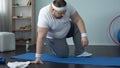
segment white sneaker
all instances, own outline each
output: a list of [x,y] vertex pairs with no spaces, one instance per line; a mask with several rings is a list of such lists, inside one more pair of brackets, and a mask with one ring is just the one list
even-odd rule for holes
[[81,54],[76,56],[77,57],[88,57],[92,56],[92,53],[89,53],[85,51]]

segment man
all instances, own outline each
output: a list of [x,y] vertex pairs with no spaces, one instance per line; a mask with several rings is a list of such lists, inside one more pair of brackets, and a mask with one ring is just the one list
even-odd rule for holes
[[56,56],[61,57],[68,57],[69,55],[69,50],[66,40],[66,38],[71,37],[73,37],[73,39],[75,46],[75,55],[76,57],[91,56],[92,54],[85,51],[84,48],[84,47],[88,45],[88,40],[86,31],[84,23],[82,19],[74,8],[64,0],[54,0],[52,3],[42,8],[40,11],[38,19],[38,34],[36,46],[36,60],[31,63],[41,63],[41,64],[43,63],[41,59],[40,58],[40,54],[42,50],[42,47],[44,43],[45,38],[46,40],[46,44],[49,45],[55,54]]

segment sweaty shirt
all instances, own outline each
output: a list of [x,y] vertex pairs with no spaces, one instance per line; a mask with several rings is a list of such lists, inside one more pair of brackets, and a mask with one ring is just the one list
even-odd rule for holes
[[68,32],[69,32],[70,26],[70,16],[75,13],[76,9],[75,11],[75,7],[74,9],[70,4],[67,4],[66,8],[66,12],[64,16],[60,19],[56,19],[51,12],[50,9],[51,4],[48,5],[40,9],[39,15],[38,18],[38,22],[37,26],[40,27],[44,28],[48,28],[48,32],[46,37],[51,39],[56,38],[65,38]]

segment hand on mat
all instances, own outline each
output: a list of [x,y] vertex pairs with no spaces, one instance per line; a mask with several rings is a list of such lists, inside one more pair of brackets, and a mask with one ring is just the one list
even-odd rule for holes
[[33,63],[38,63],[43,64],[42,60],[41,60],[39,56],[37,59],[36,57],[36,60],[30,62]]
[[84,47],[88,45],[89,42],[87,37],[83,37],[81,40],[82,44]]

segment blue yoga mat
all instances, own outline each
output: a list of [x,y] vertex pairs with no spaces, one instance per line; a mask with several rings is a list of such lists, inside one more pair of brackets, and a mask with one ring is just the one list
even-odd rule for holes
[[[45,62],[56,62],[61,63],[76,64],[85,64],[90,65],[105,66],[120,66],[120,57],[112,57],[114,58],[110,57],[112,58],[108,57],[80,57],[82,58],[78,57],[80,58],[75,57],[63,58],[59,58],[52,54],[41,54],[41,59]],[[35,60],[35,53],[27,53],[23,54],[15,56],[11,56],[11,58],[16,59],[29,60],[30,61]]]

